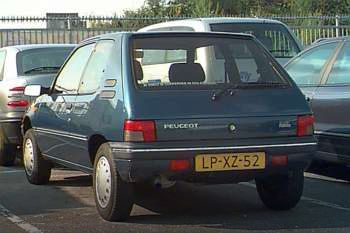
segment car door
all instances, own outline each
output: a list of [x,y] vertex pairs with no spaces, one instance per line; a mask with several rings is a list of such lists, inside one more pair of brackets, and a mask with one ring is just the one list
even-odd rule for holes
[[40,148],[43,154],[49,157],[63,161],[72,161],[71,156],[75,156],[70,152],[72,138],[78,137],[70,133],[71,119],[71,113],[73,109],[73,104],[76,97],[80,81],[82,75],[88,60],[93,50],[94,44],[89,44],[79,48],[72,54],[59,73],[50,94],[45,96],[41,96],[41,102],[39,110],[37,114],[36,127],[37,137]]
[[288,64],[287,64],[285,68],[296,83],[300,88],[304,94],[306,98],[310,101],[312,107],[313,103],[313,99],[315,92],[317,88],[320,84],[326,68],[328,63],[330,59],[334,54],[338,44],[337,42],[333,42],[329,43],[323,44],[314,47],[300,54]]
[[344,156],[350,158],[350,108],[350,43],[346,42],[344,45],[343,42],[332,60],[324,79],[323,83],[317,90],[313,100],[313,108],[316,119],[316,132],[319,136],[320,144],[320,151],[328,153],[337,154],[336,159],[339,160],[344,159]]
[[77,97],[74,101],[71,122],[71,133],[75,136],[72,140],[72,147],[71,151],[75,156],[71,158],[76,163],[89,167],[91,163],[89,158],[88,143],[87,139],[92,135],[104,135],[103,128],[103,112],[107,110],[110,105],[109,101],[103,101],[99,89],[103,87],[102,80],[103,80],[115,77],[112,73],[116,68],[108,64],[112,63],[110,58],[113,50],[114,42],[113,40],[101,40],[96,45],[88,62],[85,70],[81,79]]

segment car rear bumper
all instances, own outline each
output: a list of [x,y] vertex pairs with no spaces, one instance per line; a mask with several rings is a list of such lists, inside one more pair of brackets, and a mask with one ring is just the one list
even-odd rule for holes
[[[270,174],[287,172],[292,169],[303,169],[308,166],[317,147],[317,143],[313,137],[309,137],[301,139],[289,138],[284,140],[276,141],[276,139],[260,139],[255,142],[248,140],[241,140],[235,143],[231,142],[200,142],[195,144],[192,142],[164,142],[145,144],[147,143],[118,143],[114,142],[110,143],[114,159],[119,173],[123,180],[130,182],[138,182],[156,178],[160,176],[164,176],[171,180],[181,180],[193,182],[218,183],[228,183],[248,181],[258,177],[265,176]],[[195,172],[195,156],[202,154],[244,153],[249,152],[265,152],[266,158],[265,168],[257,170],[239,170],[227,171]],[[178,171],[171,171],[169,163],[173,160],[188,160],[190,164],[188,170]],[[288,163],[284,166],[276,166],[272,164],[272,157],[283,155],[288,156]]]

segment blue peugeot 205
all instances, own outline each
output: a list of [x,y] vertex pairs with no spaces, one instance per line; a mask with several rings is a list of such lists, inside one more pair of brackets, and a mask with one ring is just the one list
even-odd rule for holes
[[269,208],[276,210],[292,209],[299,201],[303,191],[304,177],[303,172],[316,148],[316,142],[313,133],[314,118],[304,96],[285,71],[253,36],[240,34],[180,32],[118,33],[104,35],[83,41],[75,50],[62,67],[50,89],[35,85],[25,87],[25,95],[39,96],[29,109],[23,120],[22,129],[24,135],[23,152],[25,170],[29,183],[42,184],[48,183],[53,165],[58,164],[92,174],[94,195],[98,211],[103,218],[110,221],[122,221],[129,217],[134,201],[135,185],[149,181],[166,186],[175,181],[182,181],[211,184],[220,183],[234,183],[255,180],[258,192],[263,203]]

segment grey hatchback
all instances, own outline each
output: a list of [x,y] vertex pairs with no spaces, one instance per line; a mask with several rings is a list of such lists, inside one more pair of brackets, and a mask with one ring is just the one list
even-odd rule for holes
[[319,140],[319,147],[316,155],[316,159],[347,164],[350,164],[350,121],[348,116],[350,107],[350,37],[344,37],[342,38],[324,39],[319,41],[301,53],[289,62],[285,68],[307,97],[309,100],[316,119],[315,128],[315,133]]
[[9,166],[14,163],[17,147],[22,143],[21,139],[20,126],[23,115],[26,109],[33,99],[25,97],[23,93],[26,85],[33,84],[40,84],[44,87],[49,87],[60,67],[73,49],[75,45],[63,45],[53,44],[51,45],[41,44],[39,45],[21,45],[5,47],[0,49],[0,165]]
[[[52,165],[56,163],[93,174],[93,187],[96,205],[101,216],[107,220],[124,220],[129,216],[133,203],[134,185],[151,180],[159,186],[168,185],[175,181],[184,181],[206,183],[236,183],[255,179],[259,195],[266,206],[275,210],[284,210],[292,208],[298,203],[302,194],[304,177],[303,170],[308,164],[316,147],[316,142],[313,133],[313,117],[303,95],[284,70],[255,38],[250,35],[218,33],[159,33],[118,33],[105,35],[82,42],[72,54],[59,73],[51,89],[47,90],[35,85],[26,86],[25,94],[36,96],[42,94],[28,110],[22,125],[24,137],[23,152],[26,175],[30,183],[43,184],[49,181]],[[203,54],[208,48],[214,51],[214,55],[203,60]]]

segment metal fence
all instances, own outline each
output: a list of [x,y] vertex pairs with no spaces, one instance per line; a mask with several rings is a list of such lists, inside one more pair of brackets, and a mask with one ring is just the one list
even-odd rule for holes
[[[52,18],[44,17],[40,18],[36,17],[2,17],[0,20],[0,47],[12,45],[23,44],[52,43],[78,43],[84,39],[106,33],[118,31],[129,31],[136,30],[144,26],[164,21],[184,19],[189,17],[165,18],[136,18],[114,17],[65,17]],[[279,20],[285,23],[290,27],[305,46],[320,38],[326,38],[340,36],[346,36],[350,35],[350,16],[271,16],[265,17],[261,16],[261,18],[267,18]]]

